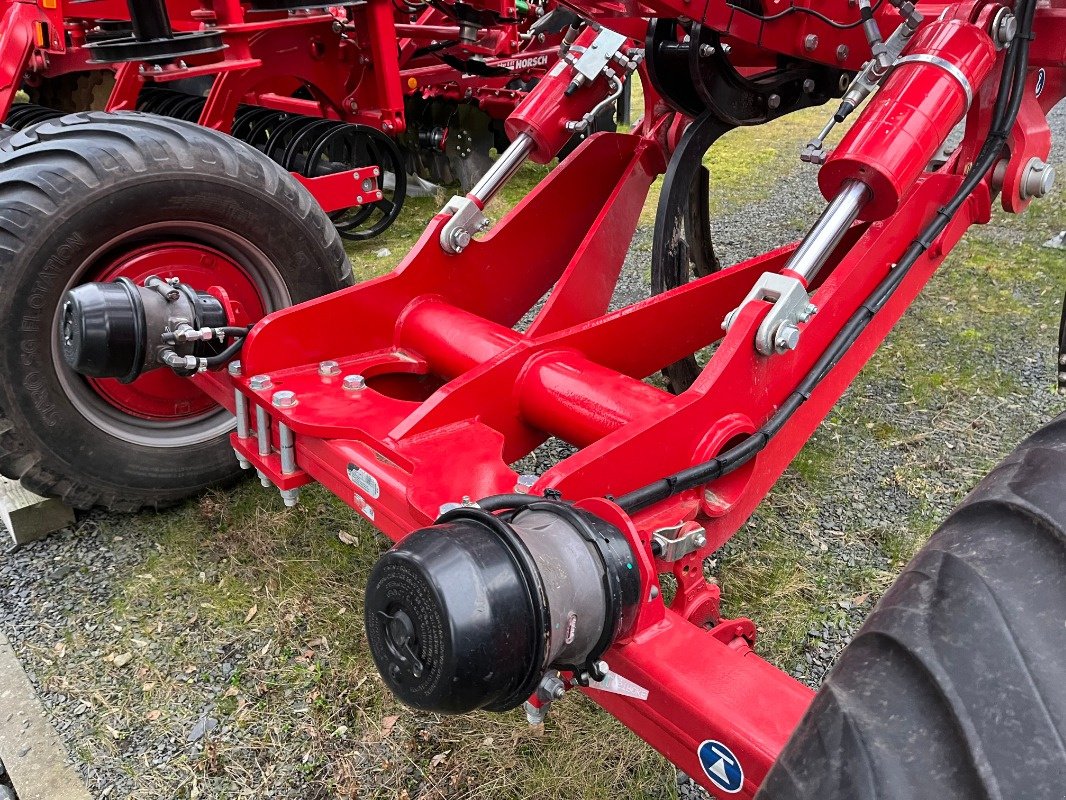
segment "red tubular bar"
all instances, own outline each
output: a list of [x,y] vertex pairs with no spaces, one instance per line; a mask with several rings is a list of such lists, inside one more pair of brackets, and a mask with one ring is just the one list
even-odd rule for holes
[[658,414],[672,403],[673,395],[596,363],[571,350],[550,350],[539,354],[528,361],[517,385],[520,413],[532,425],[575,445],[585,448],[635,420]]
[[[579,446],[586,446],[639,417],[655,413],[671,399],[670,395],[643,382],[603,367],[574,352],[565,350],[545,352],[530,360],[518,379],[513,393],[519,400],[519,414],[527,424]],[[416,300],[399,319],[399,346],[425,360],[431,373],[444,378],[454,378],[520,344],[525,337],[512,330],[430,297]],[[447,337],[440,337],[440,331],[450,331]]]

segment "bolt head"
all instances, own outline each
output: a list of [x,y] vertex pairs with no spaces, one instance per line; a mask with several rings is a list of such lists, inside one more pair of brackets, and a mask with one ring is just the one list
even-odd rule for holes
[[367,178],[362,181],[362,190],[367,193],[373,189],[374,183],[372,179]]
[[703,548],[706,544],[706,536],[703,532],[693,535],[693,543],[696,548]]
[[804,48],[808,51],[812,51],[816,49],[819,43],[819,37],[814,34],[808,34],[804,40]]
[[289,390],[281,390],[273,394],[272,399],[272,404],[278,408],[289,408],[297,405],[297,399],[295,393]]
[[781,104],[781,99],[780,95],[776,94],[771,94],[767,99],[767,106],[772,110],[779,108]]
[[319,375],[323,377],[332,377],[340,374],[340,367],[337,361],[328,360],[320,362],[318,370]]
[[996,16],[995,27],[993,32],[995,42],[1004,47],[1014,40],[1017,32],[1018,25],[1016,17],[1008,9],[1004,9]]
[[780,326],[775,336],[775,344],[778,350],[782,352],[794,350],[797,348],[800,335],[799,329],[794,325],[785,323]]
[[712,45],[708,44],[704,44],[699,47],[699,55],[702,57],[709,57],[715,54],[715,49]]
[[805,79],[802,85],[803,92],[807,94],[813,93],[816,87],[816,83],[813,79],[807,78],[809,79]]
[[451,236],[451,241],[455,249],[460,252],[468,246],[471,240],[471,234],[466,230],[462,228],[453,229]]
[[350,391],[358,391],[364,389],[366,385],[366,382],[364,376],[357,374],[344,376],[342,383],[343,389]]
[[228,372],[231,376],[238,377],[242,374],[242,369],[241,362],[238,360],[229,363],[227,368]]
[[1038,158],[1032,158],[1028,164],[1022,177],[1021,188],[1022,199],[1036,199],[1041,198],[1048,194],[1053,187],[1056,175],[1054,167]]
[[850,53],[849,48],[845,45],[840,45],[836,50],[836,58],[840,61],[846,61]]
[[653,585],[650,589],[649,596],[649,600],[653,600],[657,598],[660,593],[659,587]]
[[252,377],[249,382],[249,387],[255,391],[260,391],[268,389],[272,386],[272,382],[269,376],[260,374]]

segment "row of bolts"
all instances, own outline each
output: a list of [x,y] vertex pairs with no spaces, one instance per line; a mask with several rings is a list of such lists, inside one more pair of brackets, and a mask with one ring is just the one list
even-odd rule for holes
[[[278,447],[282,475],[291,475],[297,471],[295,455],[295,439],[293,430],[283,422],[278,423],[279,436]],[[271,455],[271,423],[268,411],[264,407],[256,405],[256,430],[258,454],[262,457]],[[251,438],[248,399],[239,388],[234,388],[234,395],[238,438],[245,439]],[[272,406],[281,409],[293,408],[298,402],[295,393],[290,390],[278,390],[272,396]],[[341,386],[344,391],[354,392],[363,390],[367,386],[365,377],[359,374],[352,374],[342,377]],[[339,362],[328,360],[319,363],[318,375],[323,378],[334,378],[341,374]],[[528,493],[539,477],[532,474],[522,474],[517,477],[515,492]],[[269,375],[255,375],[249,381],[249,388],[255,391],[268,390],[273,384]],[[299,501],[299,488],[278,490],[286,507],[294,507]],[[460,503],[444,503],[438,511],[442,514],[457,507],[477,505],[465,495]],[[242,366],[240,361],[233,361],[228,366],[228,372],[234,378],[242,376]],[[250,469],[252,465],[241,453],[236,452],[241,469]],[[257,470],[263,488],[271,487],[271,481],[262,470]]]

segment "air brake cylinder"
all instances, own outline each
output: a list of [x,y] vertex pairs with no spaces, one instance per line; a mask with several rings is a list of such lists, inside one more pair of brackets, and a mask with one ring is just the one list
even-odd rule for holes
[[635,621],[640,588],[639,572],[626,537],[618,528],[595,516],[558,501],[535,501],[520,510],[498,516],[475,507],[461,507],[445,513],[434,526],[415,531],[387,552],[373,568],[366,591],[366,627],[373,657],[387,685],[406,705],[440,713],[463,713],[478,709],[505,711],[526,702],[550,669],[571,670],[577,675],[595,673],[597,660]]
[[877,94],[819,171],[819,186],[826,199],[834,199],[851,180],[869,186],[870,196],[859,213],[861,219],[878,220],[891,216],[948,136],[953,127],[963,119],[971,103],[993,67],[997,55],[990,36],[978,26],[958,20],[937,20],[920,30]]
[[204,342],[218,337],[215,332],[228,327],[227,314],[221,302],[209,293],[197,291],[175,279],[166,280],[152,276],[141,287],[124,277],[112,282],[88,283],[69,290],[64,298],[59,324],[60,341],[65,362],[78,374],[99,378],[116,378],[125,383],[131,382],[146,371],[165,366],[195,373],[201,359],[211,355],[212,347]]

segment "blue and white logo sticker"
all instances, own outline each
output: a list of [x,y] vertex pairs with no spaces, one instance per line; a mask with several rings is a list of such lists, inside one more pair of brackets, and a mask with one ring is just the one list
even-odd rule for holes
[[727,793],[736,793],[742,790],[744,779],[743,769],[737,756],[725,745],[715,740],[705,740],[700,745],[697,752],[702,767],[706,775],[717,788]]

